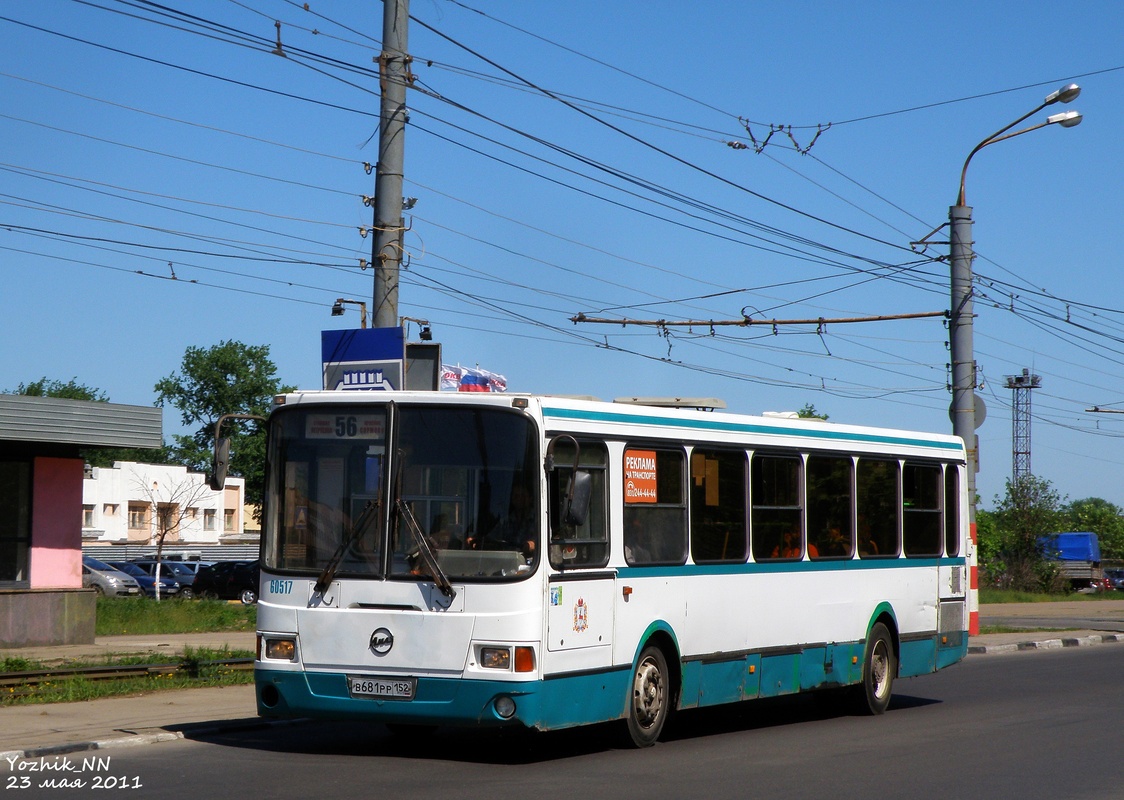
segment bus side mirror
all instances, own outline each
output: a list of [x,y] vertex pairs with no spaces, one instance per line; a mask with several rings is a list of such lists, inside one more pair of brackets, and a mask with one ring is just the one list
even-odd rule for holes
[[564,524],[580,527],[585,523],[588,515],[592,490],[592,477],[590,473],[582,470],[575,470],[572,474],[568,488],[562,517]]
[[229,464],[230,438],[215,439],[215,445],[212,463],[212,471],[209,480],[209,485],[212,490],[219,491],[224,490]]
[[254,420],[263,421],[267,418],[258,415],[250,414],[224,414],[218,418],[215,424],[214,437],[214,449],[211,474],[208,480],[208,485],[212,490],[219,491],[224,490],[230,462],[230,452],[231,442],[229,438],[221,438],[220,434],[223,422],[232,419]]

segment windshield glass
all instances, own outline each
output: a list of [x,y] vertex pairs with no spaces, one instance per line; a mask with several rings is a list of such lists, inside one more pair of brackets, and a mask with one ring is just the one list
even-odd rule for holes
[[501,580],[528,575],[537,562],[540,541],[539,458],[534,426],[522,413],[507,409],[448,406],[397,406],[392,420],[385,405],[361,405],[283,409],[273,416],[270,443],[265,558],[268,565],[282,570],[318,573],[321,578],[384,577],[408,580],[472,579]]
[[[411,513],[397,516],[391,574],[425,574],[427,566],[415,538],[422,531],[441,569],[451,578],[504,578],[528,573],[537,559],[540,522],[538,495],[538,454],[531,421],[520,413],[495,408],[426,406],[401,408],[397,472],[398,493]],[[417,522],[416,531],[411,524],[410,516]]]
[[269,447],[265,561],[270,565],[284,570],[319,571],[338,557],[337,575],[377,575],[381,573],[380,521],[383,517],[385,442],[388,424],[385,406],[366,406],[341,408],[323,406],[279,412],[273,416]]

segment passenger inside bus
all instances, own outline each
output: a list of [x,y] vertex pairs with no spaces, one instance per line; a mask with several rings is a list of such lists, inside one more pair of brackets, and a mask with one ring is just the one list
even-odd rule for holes
[[801,533],[799,529],[793,529],[786,532],[783,537],[783,541],[775,547],[772,553],[773,558],[797,559],[802,556]]
[[870,523],[864,518],[860,518],[859,523],[859,551],[861,556],[866,556],[879,555],[880,552],[878,544],[872,533]]
[[648,528],[642,522],[638,514],[626,514],[629,520],[624,537],[624,545],[626,562],[632,564],[652,563],[655,559],[651,547],[651,539]]

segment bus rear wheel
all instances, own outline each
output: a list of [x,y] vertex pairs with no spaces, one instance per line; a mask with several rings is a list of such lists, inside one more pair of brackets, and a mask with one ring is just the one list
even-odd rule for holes
[[642,748],[654,745],[659,737],[669,714],[671,695],[666,657],[658,647],[648,646],[641,653],[634,673],[628,705],[627,726],[632,745]]
[[861,685],[856,688],[855,702],[857,712],[870,715],[880,715],[886,711],[891,699],[893,682],[897,671],[897,666],[891,636],[885,625],[880,622],[873,626],[865,647]]

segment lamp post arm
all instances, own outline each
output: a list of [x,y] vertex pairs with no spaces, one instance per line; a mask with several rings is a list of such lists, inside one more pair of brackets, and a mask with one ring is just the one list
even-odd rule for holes
[[1043,126],[1039,125],[1018,132],[1003,136],[1009,130],[1046,107],[1049,103],[1045,102],[1034,109],[982,140],[968,155],[963,165],[959,189],[958,199],[956,205],[965,206],[965,188],[966,172],[969,164],[974,155],[985,146]]

